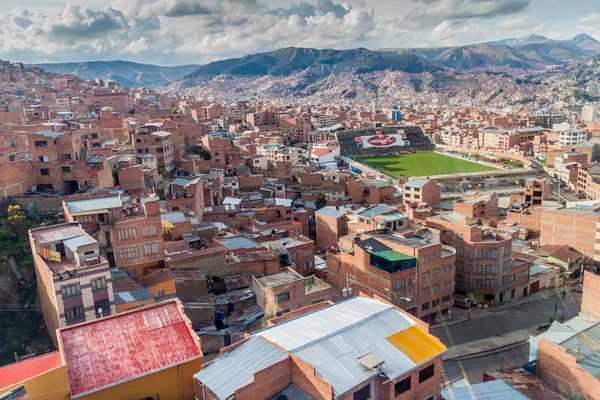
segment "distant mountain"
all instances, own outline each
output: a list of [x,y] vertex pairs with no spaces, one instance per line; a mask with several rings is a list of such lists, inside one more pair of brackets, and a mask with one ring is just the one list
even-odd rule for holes
[[510,46],[528,43],[533,43],[540,42],[548,40],[546,37],[534,34],[532,34],[527,36],[519,38],[512,38],[495,41],[484,42],[486,43],[484,44],[497,45]]
[[566,72],[569,77],[577,82],[578,85],[587,85],[585,84],[596,82],[596,83],[600,82],[600,55],[597,55],[590,58],[585,61],[578,64],[573,65],[567,68]]
[[573,39],[564,42],[570,43],[588,52],[595,54],[600,54],[600,42],[594,38],[584,33],[575,36]]
[[361,74],[378,71],[396,71],[412,73],[433,72],[440,70],[423,59],[412,54],[405,54],[385,53],[373,51],[362,48],[347,50],[300,48],[289,47],[270,52],[248,55],[243,57],[213,62],[199,68],[183,79],[192,84],[194,80],[221,75],[242,76],[287,76],[304,70],[309,78],[321,79],[340,71],[350,71],[356,74]]
[[47,71],[64,74],[76,74],[79,78],[87,80],[99,78],[113,81],[124,86],[133,87],[152,87],[163,86],[181,78],[197,69],[199,65],[188,65],[169,67],[164,67],[148,64],[142,64],[133,62],[116,60],[118,61],[95,61],[75,63],[59,63],[33,64],[43,68]]
[[[423,58],[433,64],[441,67],[465,70],[472,69],[507,68],[537,68],[550,64],[561,64],[568,61],[582,59],[590,56],[587,52],[575,45],[559,41],[549,41],[535,42],[522,38],[524,43],[511,45],[503,45],[486,43],[455,47],[439,48],[393,49],[380,49],[380,51],[391,52],[402,54],[410,53]],[[527,38],[533,39],[533,35]],[[544,37],[534,36],[538,38]]]

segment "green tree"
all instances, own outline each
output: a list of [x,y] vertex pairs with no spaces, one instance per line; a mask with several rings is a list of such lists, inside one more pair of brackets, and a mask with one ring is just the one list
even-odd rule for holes
[[327,199],[324,193],[320,191],[316,193],[315,198],[315,202],[317,209],[321,209],[322,208],[326,205],[327,201]]

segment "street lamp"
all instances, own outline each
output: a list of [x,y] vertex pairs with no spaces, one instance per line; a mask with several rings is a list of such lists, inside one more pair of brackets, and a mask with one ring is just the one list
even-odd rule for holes
[[400,300],[411,301],[411,299],[406,297],[400,297],[398,296],[388,288],[385,288],[385,292],[386,291],[392,294],[396,301],[396,306],[399,306]]

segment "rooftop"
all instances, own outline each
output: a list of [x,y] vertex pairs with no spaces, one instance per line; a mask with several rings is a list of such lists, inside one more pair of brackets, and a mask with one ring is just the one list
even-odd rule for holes
[[480,400],[529,400],[523,394],[500,379],[471,385],[463,380],[454,383],[449,387],[441,391],[443,399],[462,400],[471,400],[475,399]]
[[426,185],[429,181],[425,179],[423,179],[413,178],[404,184],[405,187],[410,187],[421,188]]
[[78,223],[65,223],[31,230],[30,233],[33,237],[36,245],[39,246],[46,244],[65,241],[65,240],[79,236],[84,235],[85,233]]
[[148,373],[202,356],[197,336],[189,328],[178,301],[168,301],[116,315],[61,329],[59,335],[67,365],[67,373],[72,396],[88,393]]
[[223,246],[229,249],[264,249],[263,246],[251,240],[244,237],[232,237],[228,238],[220,238],[214,239]]
[[8,387],[24,381],[41,374],[45,373],[62,365],[62,359],[59,351],[55,351],[50,353],[11,364],[5,366],[0,368],[0,389]]
[[369,208],[365,210],[358,214],[361,217],[372,218],[379,215],[396,210],[396,208],[381,204]]
[[270,288],[291,283],[297,281],[305,279],[299,274],[294,271],[289,270],[277,274],[266,276],[259,278],[255,278],[256,280],[262,288]]
[[115,208],[121,208],[122,204],[120,196],[113,196],[107,197],[96,198],[81,200],[77,200],[65,202],[66,206],[68,210],[71,215],[82,215],[91,211],[97,211],[108,212],[108,209]]
[[566,349],[568,354],[575,357],[577,364],[597,380],[600,380],[600,323],[598,323],[578,333],[574,336],[560,343],[560,346]]

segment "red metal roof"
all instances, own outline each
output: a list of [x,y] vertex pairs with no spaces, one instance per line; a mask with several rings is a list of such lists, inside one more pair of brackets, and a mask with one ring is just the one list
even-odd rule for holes
[[63,329],[59,332],[66,361],[71,394],[75,395],[94,390],[168,366],[174,365],[202,355],[196,336],[189,328],[177,301],[168,301],[128,312]]
[[62,359],[59,351],[55,351],[47,354],[11,364],[0,368],[0,389],[16,384],[56,368],[62,365]]

